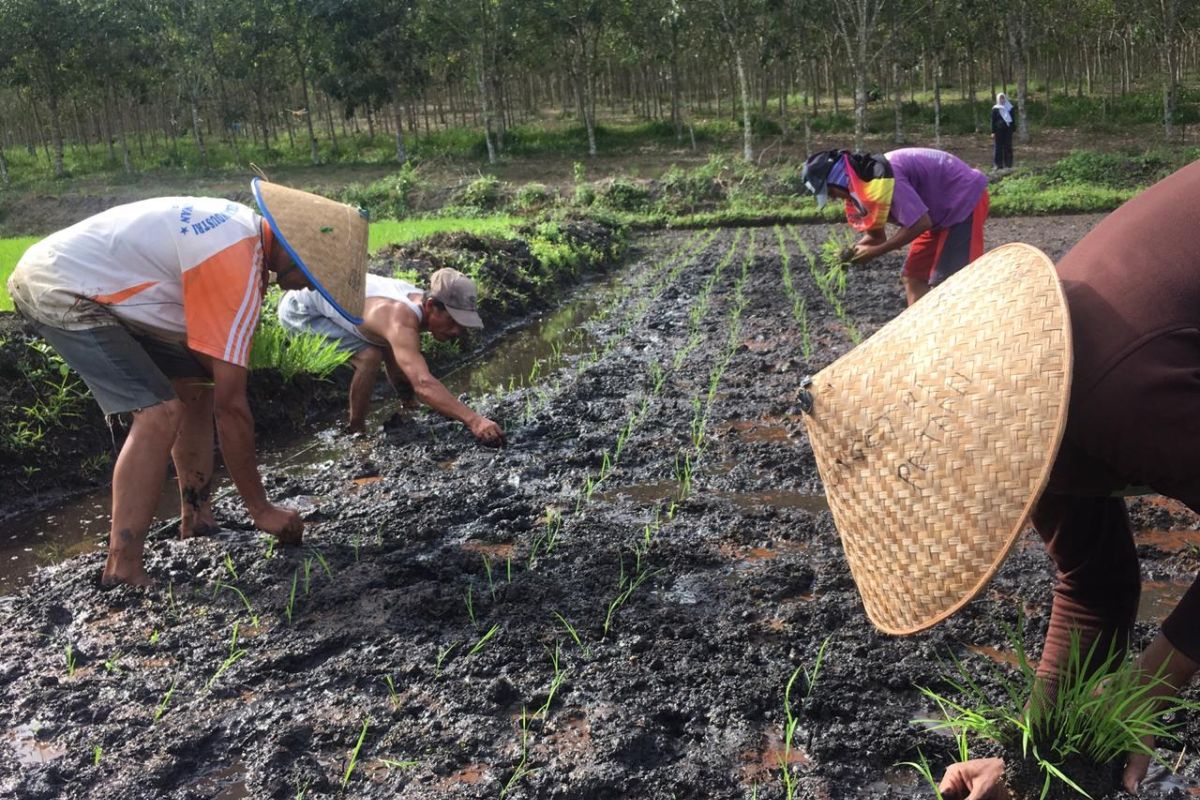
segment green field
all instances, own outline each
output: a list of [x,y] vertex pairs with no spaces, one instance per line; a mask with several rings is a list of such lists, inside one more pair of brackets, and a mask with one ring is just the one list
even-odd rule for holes
[[[465,231],[469,233],[503,236],[510,234],[520,218],[504,215],[481,218],[427,218],[398,221],[388,220],[370,224],[369,250],[373,252],[387,245],[411,241],[435,234],[450,231]],[[11,311],[14,307],[6,289],[7,279],[25,250],[41,237],[0,238],[0,311]]]

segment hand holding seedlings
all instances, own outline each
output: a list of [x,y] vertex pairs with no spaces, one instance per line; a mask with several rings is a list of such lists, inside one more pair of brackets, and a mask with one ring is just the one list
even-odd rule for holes
[[1004,760],[999,758],[986,758],[957,763],[950,765],[938,787],[938,792],[947,800],[1010,800],[1012,795],[1004,782]]

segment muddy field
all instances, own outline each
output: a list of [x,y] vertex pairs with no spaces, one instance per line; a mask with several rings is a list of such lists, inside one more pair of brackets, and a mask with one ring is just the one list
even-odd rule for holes
[[[862,612],[818,480],[796,404],[799,377],[827,364],[902,310],[898,255],[851,273],[841,315],[809,272],[801,248],[816,248],[831,229],[816,227],[666,233],[640,240],[618,280],[583,288],[598,308],[526,377],[470,400],[507,427],[507,449],[478,448],[461,426],[422,414],[359,439],[321,432],[322,460],[272,469],[267,491],[305,510],[306,547],[274,550],[229,497],[218,508],[225,532],[206,540],[158,540],[148,547],[148,567],[158,586],[147,592],[96,589],[102,555],[81,556],[47,570],[0,611],[0,793],[7,797],[218,798],[781,798],[785,686],[796,667],[812,668],[827,640],[817,680],[798,679],[792,689],[795,734],[788,758],[796,798],[912,798],[933,796],[901,763],[924,751],[939,769],[951,759],[952,741],[911,722],[930,713],[914,685],[937,685],[944,657],[1003,658],[1005,623],[1029,613],[1028,644],[1038,642],[1048,610],[1052,567],[1034,538],[1027,537],[983,596],[950,621],[916,637],[897,639],[875,633]],[[1192,578],[1199,562],[1195,518],[1176,505],[1151,497],[1134,503],[1146,579],[1143,639]],[[1097,217],[998,221],[989,226],[989,246],[1020,238],[1059,257]],[[1181,770],[1194,775],[1200,720],[1192,720]],[[1183,779],[1148,791],[1153,797],[1183,791]]]

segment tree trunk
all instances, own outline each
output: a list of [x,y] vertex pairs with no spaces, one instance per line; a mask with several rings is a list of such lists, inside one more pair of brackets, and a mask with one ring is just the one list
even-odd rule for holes
[[1016,73],[1017,93],[1017,101],[1018,141],[1026,145],[1030,140],[1027,113],[1028,81],[1028,58],[1026,10],[1019,4],[1014,24],[1009,27],[1011,55]]
[[11,180],[7,161],[2,143],[0,143],[0,184],[6,187],[10,186]]
[[942,66],[940,54],[935,54],[936,63],[934,66],[934,137],[935,147],[941,148],[942,144],[941,127],[942,101],[941,93],[942,79]]
[[403,126],[403,111],[399,102],[393,102],[393,112],[395,127],[396,160],[398,164],[402,165],[407,161],[407,156],[404,139]]
[[65,177],[64,158],[64,144],[60,116],[59,100],[57,90],[52,89],[48,94],[50,113],[51,132],[53,144],[53,169],[55,178],[61,178]]
[[902,99],[903,85],[899,73],[899,63],[896,59],[892,61],[893,88],[893,103],[895,127],[894,134],[894,143],[899,144],[905,143],[905,138],[903,122],[903,103]]
[[207,168],[208,164],[208,156],[201,126],[202,120],[200,115],[198,89],[194,82],[190,82],[188,88],[193,132],[201,165]]
[[[133,171],[128,143],[121,120],[119,108],[118,106],[115,113],[116,125],[115,131],[110,130],[110,133],[114,133],[120,144],[122,153],[123,169],[126,175],[132,174]],[[109,103],[115,107],[117,106],[116,96],[113,83],[110,79],[107,84]]]
[[1163,35],[1162,42],[1163,94],[1163,127],[1165,140],[1172,141],[1175,137],[1175,120],[1178,103],[1178,61],[1176,27],[1178,20],[1177,0],[1159,0],[1160,9],[1162,14]]
[[742,51],[730,35],[730,44],[734,51],[736,71],[739,83],[739,89],[742,107],[743,135],[743,157],[746,162],[753,162],[752,125],[750,107],[750,97]]
[[489,164],[496,164],[496,150],[493,138],[491,112],[488,99],[487,86],[487,81],[484,75],[481,56],[479,67],[477,71],[477,87],[479,94]]
[[680,99],[679,78],[677,33],[674,26],[672,26],[671,37],[670,73],[671,77],[671,121],[677,144],[682,142],[682,122],[680,110]]
[[318,143],[315,134],[313,119],[313,110],[310,99],[307,77],[307,68],[301,55],[297,48],[294,53],[299,67],[305,120],[309,137],[311,162],[315,165],[320,163]]

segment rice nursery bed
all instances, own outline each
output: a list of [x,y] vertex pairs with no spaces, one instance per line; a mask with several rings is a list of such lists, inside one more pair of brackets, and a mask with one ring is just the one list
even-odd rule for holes
[[[809,270],[806,259],[835,228],[812,226],[657,234],[638,241],[602,312],[586,323],[591,350],[548,358],[528,387],[504,387],[471,401],[506,427],[509,446],[497,452],[475,446],[461,426],[427,416],[362,438],[338,438],[332,457],[301,469],[268,469],[268,491],[304,509],[308,525],[304,548],[274,549],[230,498],[217,511],[225,531],[212,539],[152,541],[146,563],[159,584],[147,592],[95,588],[102,555],[81,556],[47,570],[0,611],[0,793],[10,797],[231,798],[245,797],[558,798],[918,798],[933,794],[903,762],[927,755],[938,771],[953,758],[954,740],[912,722],[931,713],[916,685],[939,686],[946,658],[1005,658],[1005,627],[1027,614],[1026,643],[1036,651],[1048,612],[1052,569],[1035,537],[1026,537],[985,593],[955,618],[921,635],[900,639],[878,634],[865,619],[824,500],[796,402],[799,378],[829,363],[902,310],[899,254],[849,272],[844,295]],[[1198,566],[1195,521],[1183,508],[1152,497],[1133,503],[1145,539],[1140,547],[1151,600],[1181,593]],[[999,220],[989,226],[989,246],[1020,238],[1058,258],[1098,217]],[[1188,721],[1182,772],[1196,775],[1197,721]],[[1138,632],[1146,640],[1163,609],[1151,609]]]

